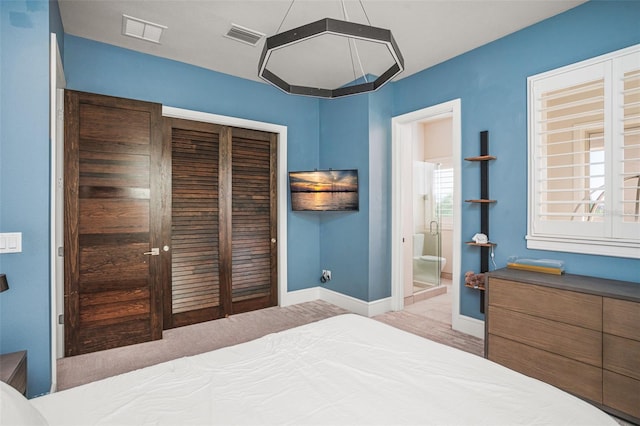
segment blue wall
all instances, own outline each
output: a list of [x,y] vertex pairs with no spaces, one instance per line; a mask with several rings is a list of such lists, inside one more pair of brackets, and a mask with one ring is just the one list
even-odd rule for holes
[[28,391],[30,396],[48,392],[50,384],[50,349],[49,216],[49,44],[50,18],[55,22],[57,3],[52,9],[54,17],[50,17],[50,10],[48,1],[0,1],[0,51],[2,67],[0,81],[1,100],[0,105],[0,232],[22,232],[22,253],[0,255],[0,272],[6,273],[11,288],[0,295],[0,352],[4,353],[27,349],[28,353]]
[[56,33],[59,52],[62,60],[64,53],[64,31],[58,4],[58,0],[49,0],[49,20],[50,32]]
[[[285,95],[269,86],[67,35],[64,39],[65,76],[71,89],[158,102],[165,105],[281,124],[289,127],[288,170],[358,167],[360,175],[360,213],[325,215],[288,212],[288,265],[289,291],[316,286],[322,267],[332,269],[335,277],[328,288],[368,301],[390,296],[390,117],[458,98],[462,99],[462,157],[478,154],[478,132],[490,130],[490,151],[499,157],[490,167],[491,195],[500,201],[491,208],[491,238],[499,242],[495,260],[502,267],[509,255],[552,257],[566,260],[568,272],[638,281],[638,260],[548,252],[529,252],[526,248],[526,76],[640,42],[640,2],[591,2],[388,86],[375,93],[331,101]],[[50,30],[60,30],[57,3],[43,0],[0,1],[0,87],[2,95],[0,103],[0,232],[23,231],[23,254],[0,255],[0,271],[8,275],[12,289],[0,295],[0,352],[29,349],[30,395],[46,392],[50,386],[49,239],[48,52]],[[462,163],[462,199],[478,197],[478,165]],[[462,235],[467,239],[479,229],[478,209],[464,205]],[[462,289],[461,313],[479,318],[477,293]],[[462,252],[462,270],[478,269],[478,251],[464,246]]]
[[368,115],[369,119],[368,140],[369,168],[368,180],[369,188],[369,296],[367,300],[372,301],[382,299],[391,296],[391,142],[392,138],[391,129],[393,90],[391,86],[385,86],[376,92],[368,95],[369,101]]
[[[490,207],[490,237],[498,243],[495,254],[498,267],[505,267],[507,257],[513,255],[525,257],[564,259],[567,272],[623,280],[640,281],[640,260],[528,250],[525,242],[527,213],[527,129],[526,80],[528,76],[629,46],[640,42],[640,2],[592,1],[530,27],[397,82],[394,86],[393,115],[399,115],[461,97],[462,111],[462,158],[479,154],[479,131],[489,130],[489,151],[499,158],[489,164],[490,195],[499,201]],[[479,168],[477,164],[462,162],[462,199],[478,198],[479,193]],[[464,204],[462,214],[462,239],[468,239],[479,230],[479,210],[476,205]],[[480,319],[478,293],[461,284],[461,313]],[[476,248],[463,246],[461,263],[462,271],[479,269],[479,253]]]
[[363,300],[369,300],[368,283],[368,244],[369,208],[368,125],[368,95],[362,95],[330,100],[321,100],[320,105],[320,167],[324,169],[358,169],[359,187],[359,212],[324,212],[320,214],[320,268],[332,270],[332,281],[323,285],[328,288]]
[[321,268],[332,270],[332,281],[323,285],[327,288],[366,301],[374,301],[391,296],[390,192],[391,124],[392,88],[388,85],[374,93],[330,100],[322,100],[320,106],[320,166],[324,169],[342,169],[357,168],[359,173],[359,209],[358,213],[346,212],[322,213],[320,230]]

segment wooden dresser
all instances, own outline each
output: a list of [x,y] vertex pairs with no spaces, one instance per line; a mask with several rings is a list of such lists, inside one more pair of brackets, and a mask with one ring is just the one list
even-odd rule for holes
[[561,276],[507,269],[490,272],[487,287],[485,330],[485,356],[491,360],[551,384],[578,396],[613,414],[640,424],[640,284],[567,274]]

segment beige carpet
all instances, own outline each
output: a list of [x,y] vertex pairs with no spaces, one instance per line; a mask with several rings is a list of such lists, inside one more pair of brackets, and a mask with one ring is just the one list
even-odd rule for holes
[[[57,389],[61,390],[181,357],[201,353],[251,340],[272,333],[349,312],[341,308],[323,301],[314,301],[282,308],[276,307],[235,315],[226,318],[165,331],[162,340],[155,341],[60,359],[57,364]],[[373,318],[380,321],[415,334],[480,355],[483,348],[482,340],[451,330],[449,325],[407,312],[390,312]]]

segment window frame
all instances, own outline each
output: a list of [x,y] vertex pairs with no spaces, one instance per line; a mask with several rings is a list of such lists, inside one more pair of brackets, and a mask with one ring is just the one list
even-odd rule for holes
[[[623,74],[619,64],[628,55],[640,55],[640,44],[563,67],[528,77],[527,81],[528,187],[527,231],[526,240],[528,249],[537,249],[640,259],[640,223],[624,224],[621,215],[617,214],[617,197],[614,193],[615,173],[619,167],[620,156],[614,154],[624,143],[624,136],[615,136],[614,132],[623,133],[619,127],[623,100],[616,76]],[[559,85],[558,89],[583,83],[583,76],[593,74],[593,69],[596,73],[601,72],[604,83],[604,129],[605,173],[606,208],[604,226],[598,226],[598,222],[594,221],[581,222],[578,227],[568,221],[559,221],[556,225],[540,220],[545,215],[538,210],[543,184],[539,182],[545,159],[538,159],[538,151],[542,143],[538,130],[538,119],[541,115],[536,94],[544,90],[548,92],[550,86]],[[618,231],[622,226],[633,231],[622,237]],[[562,232],[563,227],[557,225],[569,224],[567,233]],[[597,129],[582,129],[586,134]]]
[[[441,209],[438,215],[440,218],[440,228],[443,230],[453,230],[453,208],[454,174],[452,158],[448,157],[447,158],[437,159],[436,162],[440,163],[439,169],[435,172],[440,175],[439,178],[442,179],[443,171],[448,170],[447,175],[450,175],[451,183],[451,187],[447,186],[448,191],[444,192],[445,195],[449,195],[451,198],[451,209],[450,214],[445,215],[443,214],[442,205],[438,203],[437,198],[434,204],[434,208],[439,208]],[[434,192],[434,197],[442,197],[443,194],[436,190]]]

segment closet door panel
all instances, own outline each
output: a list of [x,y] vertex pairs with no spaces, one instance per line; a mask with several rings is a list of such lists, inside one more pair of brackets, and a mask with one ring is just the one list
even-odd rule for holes
[[275,227],[277,218],[276,205],[276,135],[243,129],[233,129],[232,134],[231,164],[232,190],[232,268],[231,298],[234,313],[263,308],[277,304],[276,238]]
[[165,306],[164,327],[169,328],[205,321],[236,313],[277,305],[276,237],[277,233],[276,160],[277,139],[274,134],[186,120],[164,118],[164,133],[171,143],[171,214],[165,222],[171,231],[171,260],[167,267],[169,280],[165,284]]
[[165,309],[165,328],[174,327],[217,318],[223,315],[221,304],[220,275],[219,224],[219,126],[191,121],[165,118],[165,137],[170,137],[172,149],[171,204],[171,280],[165,287],[166,294]]

